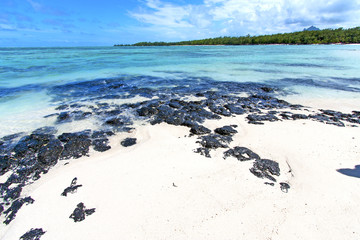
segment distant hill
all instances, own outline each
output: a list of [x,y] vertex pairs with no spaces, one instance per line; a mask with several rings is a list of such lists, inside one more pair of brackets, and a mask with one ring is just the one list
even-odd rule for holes
[[303,32],[304,31],[319,31],[320,29],[316,27],[312,26],[308,28],[304,28]]
[[294,45],[299,44],[329,44],[340,43],[344,44],[355,43],[360,43],[360,27],[346,29],[340,28],[336,29],[312,30],[311,29],[318,29],[312,26],[304,31],[288,33],[268,35],[252,36],[249,35],[240,37],[226,37],[210,38],[206,39],[176,42],[141,42],[130,45],[114,45],[117,46],[166,46],[189,45],[250,45],[273,44],[290,44]]

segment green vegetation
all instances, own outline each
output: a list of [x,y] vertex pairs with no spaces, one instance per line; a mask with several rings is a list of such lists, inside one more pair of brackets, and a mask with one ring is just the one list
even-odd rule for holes
[[354,43],[360,43],[360,26],[355,28],[345,29],[341,28],[335,29],[327,29],[316,31],[305,31],[289,33],[268,35],[254,36],[249,35],[241,37],[223,37],[213,38],[198,40],[184,41],[178,42],[141,42],[130,45],[114,45],[117,46],[164,46],[187,45],[250,45],[273,44],[324,44],[341,43],[345,44]]

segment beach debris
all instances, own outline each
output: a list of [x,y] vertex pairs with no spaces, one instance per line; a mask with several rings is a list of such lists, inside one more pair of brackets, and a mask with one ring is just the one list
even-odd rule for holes
[[35,229],[31,228],[31,229],[20,237],[20,240],[40,240],[41,236],[45,234],[46,232],[41,228],[37,228]]
[[238,126],[234,125],[231,125],[229,126],[224,126],[220,128],[217,128],[213,131],[216,133],[224,136],[230,136],[236,134],[238,131],[233,128]]
[[256,176],[260,178],[267,178],[272,181],[276,182],[276,180],[272,175],[276,176],[280,176],[280,171],[279,164],[276,162],[272,160],[264,159],[256,159],[253,164],[253,166],[254,167],[250,168],[250,172],[254,174]]
[[286,192],[284,193],[288,193],[289,188],[290,190],[290,185],[289,184],[284,182],[280,182],[280,187],[281,191]]
[[75,221],[73,222],[79,222],[84,220],[86,216],[88,216],[94,213],[95,212],[95,208],[90,209],[86,209],[85,205],[81,202],[77,205],[77,206],[73,212],[70,216],[69,218],[71,218]]
[[223,158],[225,159],[230,156],[237,158],[240,162],[241,161],[259,160],[260,156],[249,149],[248,148],[236,146],[237,147],[235,147],[224,152],[224,156]]
[[128,138],[124,139],[122,142],[121,140],[121,145],[125,147],[128,147],[136,144],[137,139],[135,138]]
[[14,201],[8,209],[3,212],[6,216],[6,218],[4,222],[3,223],[7,225],[8,224],[15,218],[17,213],[23,205],[24,204],[31,204],[35,201],[30,197],[26,197],[24,198],[18,199]]
[[82,186],[81,184],[77,185],[77,178],[75,177],[72,181],[69,187],[65,188],[63,192],[62,191],[61,195],[66,197],[68,193],[75,193],[79,187],[83,187]]
[[175,183],[171,184],[174,186],[172,187],[177,187],[179,186],[175,185]]

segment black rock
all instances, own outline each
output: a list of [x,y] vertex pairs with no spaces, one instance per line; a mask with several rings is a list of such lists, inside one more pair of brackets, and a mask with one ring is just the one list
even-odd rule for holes
[[201,135],[211,133],[211,130],[201,125],[195,125],[191,127],[190,132],[193,134],[197,135]]
[[308,119],[309,117],[307,115],[303,114],[294,114],[290,117],[293,117],[291,118],[295,120],[298,119]]
[[93,214],[95,212],[95,208],[90,209],[86,209],[85,205],[81,202],[82,203],[79,203],[73,212],[70,216],[69,218],[71,218],[75,221],[73,222],[79,222],[84,220],[86,216]]
[[200,147],[202,148],[198,148],[194,150],[195,153],[199,153],[199,154],[204,156],[208,158],[211,158],[210,151],[208,148],[206,148]]
[[38,161],[45,166],[54,166],[57,162],[60,157],[64,147],[63,146],[60,140],[56,139],[53,139],[46,145],[40,148],[38,152]]
[[113,117],[115,118],[111,118],[105,121],[105,125],[106,124],[111,126],[120,127],[125,125],[125,123],[122,118]]
[[227,104],[223,106],[225,107],[225,108],[229,110],[232,114],[240,115],[245,113],[246,111],[240,106],[238,106],[234,104]]
[[93,208],[91,209],[85,209],[85,212],[86,216],[87,216],[91,215],[96,212],[94,211],[97,209]]
[[84,131],[72,133],[64,133],[58,136],[58,139],[62,142],[66,143],[70,141],[70,140],[77,139],[88,139],[90,136],[91,131],[89,130],[84,130]]
[[137,111],[140,117],[141,116],[148,117],[154,115],[158,113],[158,110],[154,107],[144,107],[137,110]]
[[1,216],[4,209],[3,205],[1,203],[0,205],[0,216]]
[[261,114],[263,115],[255,114],[249,114],[247,117],[247,118],[251,124],[263,124],[260,122],[265,121],[269,121],[274,122],[272,121],[277,121],[279,120],[275,115],[271,114]]
[[37,228],[35,229],[31,228],[31,229],[20,237],[20,240],[40,240],[41,236],[45,234],[46,232],[41,228]]
[[108,145],[109,141],[107,138],[102,138],[100,139],[96,139],[92,141],[92,145],[93,145],[95,151],[102,152],[106,151],[112,148]]
[[261,87],[260,89],[267,93],[273,92],[275,90],[273,88],[269,87]]
[[209,108],[213,113],[218,114],[224,116],[231,116],[231,112],[226,109],[226,108],[222,106],[210,105]]
[[55,110],[64,110],[68,108],[69,108],[69,106],[65,104],[63,105],[61,105],[55,108]]
[[71,120],[71,117],[69,112],[62,112],[58,115],[57,119],[57,123],[62,123],[67,122]]
[[48,126],[44,126],[46,127],[42,127],[37,129],[32,132],[32,134],[48,134],[53,135],[57,133],[57,129],[54,127]]
[[108,136],[112,136],[115,134],[111,131],[106,131],[101,130],[97,131],[94,131],[91,137],[94,138],[104,138]]
[[75,111],[74,111],[70,114],[74,117],[74,120],[83,120],[91,116],[92,114],[92,112]]
[[69,140],[64,146],[64,148],[61,154],[60,159],[80,158],[80,157],[85,156],[88,154],[90,145],[91,145],[91,140],[86,138],[76,138]]
[[8,189],[7,193],[6,194],[3,199],[8,202],[10,200],[14,200],[21,196],[20,195],[22,191],[22,187],[20,186],[21,185],[17,186],[13,188]]
[[279,164],[276,162],[271,160],[265,159],[256,159],[254,163],[252,168],[250,170],[251,173],[260,178],[264,178],[265,177],[272,181],[276,181],[276,180],[272,175],[278,176],[280,175],[280,171]]
[[121,144],[122,146],[127,147],[131,146],[136,144],[137,139],[135,138],[127,138],[125,139],[121,142]]
[[225,159],[230,156],[232,156],[236,158],[240,161],[259,160],[260,158],[260,156],[249,149],[244,147],[239,147],[237,146],[232,149],[230,149],[224,152],[224,159]]
[[11,141],[21,136],[23,133],[14,133],[16,134],[7,135],[3,137],[2,138],[3,141]]
[[5,218],[4,224],[8,224],[15,218],[17,213],[23,205],[24,204],[31,204],[35,201],[30,197],[25,197],[27,198],[18,199],[14,201],[11,205],[4,213],[6,216],[6,220]]
[[173,108],[180,109],[184,103],[185,102],[175,99],[174,99],[170,101],[169,106]]
[[6,156],[0,156],[0,176],[4,174],[9,170],[10,170],[11,164],[11,158],[9,156],[5,155]]
[[263,183],[266,185],[274,186],[275,184],[271,182],[272,183],[267,182]]
[[15,152],[15,156],[19,158],[23,157],[29,153],[33,153],[37,152],[40,148],[46,144],[52,139],[55,137],[53,135],[45,134],[31,134],[20,139],[18,143],[15,146],[13,150]]
[[221,135],[228,136],[229,136],[234,134],[238,132],[239,131],[235,130],[232,126],[223,126],[225,127],[217,128],[214,130],[216,134],[217,133]]
[[290,188],[290,185],[288,183],[282,182],[281,181],[280,186],[281,191],[282,191],[286,193],[287,193]]
[[66,197],[68,193],[75,193],[79,187],[83,187],[82,186],[81,184],[77,185],[76,182],[77,184],[77,178],[75,177],[72,181],[70,186],[64,189],[64,190],[61,194],[61,195]]
[[215,149],[220,148],[226,148],[228,147],[228,143],[232,141],[232,138],[228,136],[224,136],[216,134],[212,134],[204,136],[198,138],[202,140],[196,142],[199,143],[205,148]]

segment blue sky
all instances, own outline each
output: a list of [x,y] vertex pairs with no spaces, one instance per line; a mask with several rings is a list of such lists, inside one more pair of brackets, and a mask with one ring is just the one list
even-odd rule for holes
[[133,43],[141,41],[178,41],[223,36],[240,36],[248,34],[254,35],[296,31],[314,25],[320,28],[354,27],[360,25],[360,0],[192,0],[103,0],[99,1],[93,0],[0,0],[0,46],[110,46],[117,43]]

